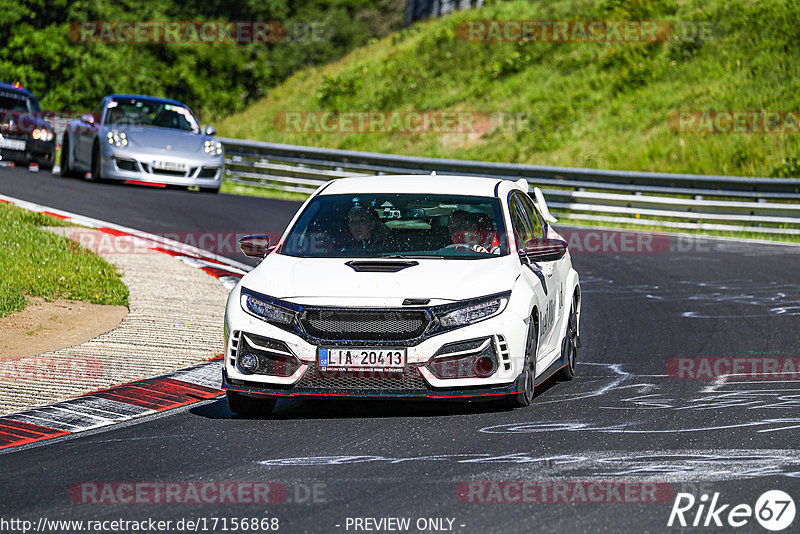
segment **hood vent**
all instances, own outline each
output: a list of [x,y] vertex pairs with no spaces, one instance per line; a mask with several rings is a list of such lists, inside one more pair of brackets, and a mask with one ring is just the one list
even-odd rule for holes
[[410,260],[391,260],[387,261],[375,260],[355,260],[344,263],[357,272],[385,272],[390,273],[397,272],[406,268],[415,266],[419,264],[419,262]]

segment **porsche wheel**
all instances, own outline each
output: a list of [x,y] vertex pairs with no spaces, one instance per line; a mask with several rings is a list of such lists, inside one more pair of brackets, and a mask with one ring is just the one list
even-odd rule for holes
[[95,142],[92,152],[92,170],[90,174],[86,177],[86,181],[94,182],[98,182],[102,181],[101,170],[101,157],[99,144]]
[[69,137],[65,135],[63,140],[61,153],[60,156],[60,161],[61,177],[73,177],[77,174],[71,167],[69,161],[69,156],[70,144]]

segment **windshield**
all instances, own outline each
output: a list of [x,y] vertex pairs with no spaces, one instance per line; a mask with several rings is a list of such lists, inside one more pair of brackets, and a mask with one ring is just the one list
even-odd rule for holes
[[433,257],[467,259],[486,258],[509,254],[499,200],[495,198],[447,195],[417,194],[369,194],[365,195],[324,195],[313,198],[287,236],[280,253],[291,256],[335,258],[356,257]]
[[32,112],[41,111],[38,103],[35,99],[24,94],[10,91],[0,91],[0,109],[12,111]]
[[109,125],[120,126],[132,125],[153,126],[183,130],[199,133],[199,125],[190,110],[186,107],[152,100],[138,99],[118,100],[110,102],[107,106],[107,115],[105,123]]

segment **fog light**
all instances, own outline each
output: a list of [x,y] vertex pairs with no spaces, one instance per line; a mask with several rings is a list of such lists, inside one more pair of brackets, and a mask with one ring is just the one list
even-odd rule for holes
[[238,361],[239,367],[244,371],[251,374],[255,372],[258,368],[259,364],[259,359],[256,355],[249,353],[245,353],[240,355]]
[[497,363],[494,357],[486,355],[481,355],[475,362],[475,373],[480,377],[484,378],[489,376],[494,373],[497,367]]
[[498,362],[495,352],[492,338],[483,339],[451,344],[442,347],[432,359],[427,364],[428,369],[439,379],[480,378],[487,378],[496,372],[498,368]]
[[249,374],[283,377],[291,377],[302,365],[300,361],[283,342],[251,334],[243,334],[241,338],[241,354],[238,367]]

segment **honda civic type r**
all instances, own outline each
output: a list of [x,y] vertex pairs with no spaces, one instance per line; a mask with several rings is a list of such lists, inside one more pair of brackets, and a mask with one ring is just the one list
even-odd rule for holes
[[555,222],[538,187],[530,197],[527,182],[465,177],[427,176],[375,176],[332,180],[319,188],[300,208],[278,243],[271,247],[267,235],[250,235],[239,241],[244,254],[263,259],[231,292],[226,307],[223,384],[231,411],[244,414],[268,413],[282,396],[388,397],[475,400],[504,399],[512,406],[528,406],[534,397],[534,387],[555,374],[566,380],[573,378],[578,348],[581,299],[578,273],[573,269],[567,245],[549,224]]

